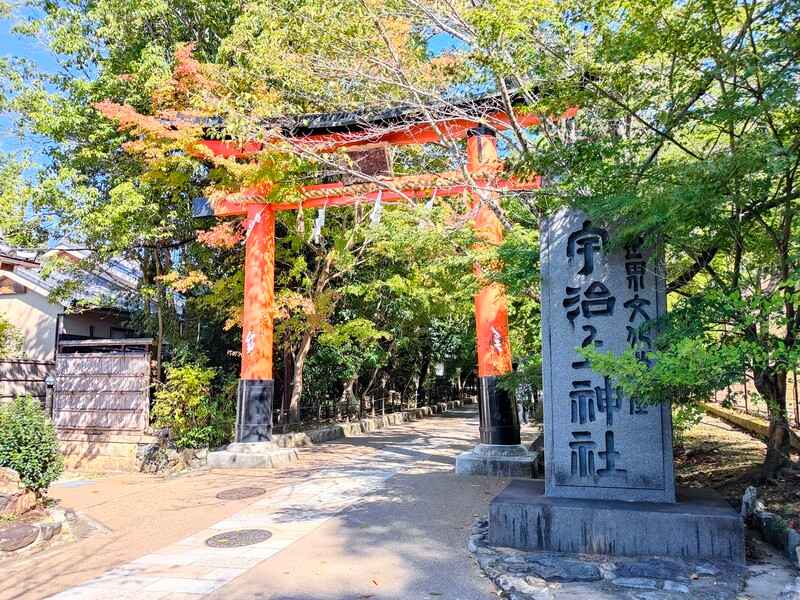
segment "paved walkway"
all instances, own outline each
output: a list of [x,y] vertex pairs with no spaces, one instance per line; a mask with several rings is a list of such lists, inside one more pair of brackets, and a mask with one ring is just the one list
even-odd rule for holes
[[[478,437],[475,410],[464,409],[439,417],[390,428],[375,433],[302,450],[300,463],[273,470],[209,471],[176,478],[156,478],[134,475],[55,486],[51,494],[66,506],[72,506],[102,524],[108,531],[16,562],[0,564],[3,575],[0,599],[42,598],[71,599],[115,599],[251,598],[283,600],[422,599],[482,600],[493,596],[492,586],[478,574],[467,553],[466,542],[474,515],[486,513],[488,502],[507,482],[455,476],[451,471],[455,454],[473,446]],[[260,544],[237,548],[209,548],[204,541],[213,535],[237,529],[267,529],[273,536]],[[267,494],[246,501],[221,501],[214,496],[222,489],[252,485],[267,489]]]

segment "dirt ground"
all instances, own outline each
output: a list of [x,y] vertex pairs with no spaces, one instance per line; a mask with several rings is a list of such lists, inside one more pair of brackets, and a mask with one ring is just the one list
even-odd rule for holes
[[684,446],[675,450],[676,483],[694,488],[708,486],[715,488],[736,508],[740,507],[742,494],[749,485],[756,485],[759,490],[759,497],[770,511],[781,515],[800,531],[800,459],[794,454],[794,468],[785,470],[778,478],[761,485],[754,483],[758,477],[760,468],[766,453],[765,443],[749,434],[719,419],[706,415],[702,422],[687,432]]

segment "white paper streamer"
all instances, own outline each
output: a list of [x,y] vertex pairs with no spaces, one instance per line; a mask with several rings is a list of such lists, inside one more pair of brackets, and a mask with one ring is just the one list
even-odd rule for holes
[[299,236],[304,236],[305,232],[304,212],[301,204],[298,209],[296,223],[296,230]]
[[316,217],[311,235],[311,241],[315,244],[319,244],[321,240],[321,232],[325,222],[326,205],[319,209]]
[[376,225],[380,222],[383,209],[382,202],[382,198],[383,190],[380,190],[377,197],[370,216],[371,224]]
[[256,225],[261,222],[262,214],[266,207],[266,206],[260,210],[253,218],[248,224],[243,242],[246,242]]
[[425,205],[425,209],[429,211],[433,209],[435,200],[437,195],[438,189],[434,189],[433,193],[429,200],[427,201]]

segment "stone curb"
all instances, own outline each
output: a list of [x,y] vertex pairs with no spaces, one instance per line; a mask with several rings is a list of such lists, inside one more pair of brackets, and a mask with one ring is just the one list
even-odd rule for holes
[[75,513],[70,510],[55,509],[48,512],[52,520],[45,522],[33,524],[22,523],[8,527],[0,531],[8,532],[4,540],[0,534],[0,557],[8,556],[51,540],[59,535],[69,527],[68,521],[76,519]]
[[[701,403],[706,412],[712,415],[737,426],[751,433],[763,438],[768,437],[769,431],[769,422],[764,419],[750,415],[745,414],[710,403]],[[800,437],[794,432],[790,430],[789,433],[791,446],[796,450],[800,450]]]
[[[451,409],[476,403],[473,398],[462,401],[448,401],[380,416],[366,418],[357,421],[341,423],[307,431],[273,435],[270,445],[283,450],[286,454],[291,451],[294,455],[286,459],[297,459],[295,448],[310,447],[320,443],[370,433],[392,425],[397,425],[442,414]],[[250,456],[243,454],[237,454],[236,461],[231,460],[230,452],[224,447],[218,450],[197,458],[197,466],[226,467],[235,466],[245,468],[253,468],[275,466],[267,453]],[[277,464],[285,464],[281,460]]]
[[442,414],[451,409],[475,403],[471,400],[463,402],[459,400],[438,403],[433,405],[410,409],[381,416],[370,417],[357,421],[341,423],[307,431],[273,435],[272,444],[284,448],[308,447],[318,443],[370,433],[391,425],[397,425]]
[[777,548],[783,551],[784,553],[794,566],[800,569],[800,533],[789,526],[789,524],[779,515],[766,511],[756,511],[753,516],[752,523],[761,533],[765,540]]
[[391,425],[396,425],[441,414],[453,408],[475,404],[475,398],[466,398],[465,400],[449,401],[350,422],[339,423],[307,431],[281,434],[274,434],[268,445],[273,450],[256,453],[244,452],[232,452],[230,446],[236,444],[227,445],[212,451],[208,449],[185,449],[181,451],[156,444],[143,445],[137,453],[137,468],[138,472],[178,474],[189,469],[209,467],[214,468],[236,467],[241,468],[261,468],[278,466],[292,462],[298,458],[296,448],[310,447],[320,443],[370,433]]
[[759,531],[767,542],[782,551],[792,564],[800,570],[800,532],[790,527],[788,522],[781,516],[765,510],[762,502],[758,500],[758,489],[750,485],[745,491],[742,500],[740,512],[742,517],[749,526]]

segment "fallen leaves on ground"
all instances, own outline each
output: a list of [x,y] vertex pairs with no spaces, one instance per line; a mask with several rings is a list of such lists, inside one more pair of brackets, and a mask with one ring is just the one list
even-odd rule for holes
[[766,452],[766,443],[719,419],[706,415],[702,422],[687,432],[684,446],[675,450],[676,484],[690,487],[711,487],[719,491],[738,511],[744,490],[750,485],[758,487],[759,497],[770,511],[781,515],[788,520],[797,519],[800,514],[800,467],[783,471],[779,478],[760,485],[757,482]]

